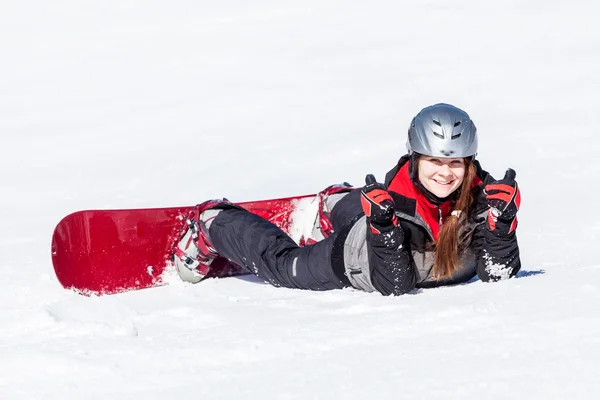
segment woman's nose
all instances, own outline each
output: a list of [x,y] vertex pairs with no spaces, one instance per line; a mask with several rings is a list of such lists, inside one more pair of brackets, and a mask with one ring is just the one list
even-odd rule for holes
[[447,165],[442,165],[438,173],[443,176],[451,176],[452,174],[452,172],[449,166]]

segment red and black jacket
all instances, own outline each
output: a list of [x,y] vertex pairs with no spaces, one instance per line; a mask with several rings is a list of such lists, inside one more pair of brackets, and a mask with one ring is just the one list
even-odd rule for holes
[[[519,250],[515,231],[505,235],[499,235],[491,231],[487,225],[486,220],[488,205],[482,188],[494,180],[490,174],[483,170],[476,160],[477,177],[472,188],[475,200],[468,216],[468,222],[461,234],[471,235],[470,244],[461,257],[460,264],[452,276],[439,279],[433,278],[430,273],[432,268],[436,241],[441,226],[453,209],[453,199],[440,202],[431,201],[411,178],[409,170],[411,158],[407,155],[400,159],[397,165],[386,174],[385,183],[396,204],[396,212],[404,233],[404,244],[409,247],[413,266],[417,272],[416,287],[432,287],[468,281],[476,275],[483,281],[494,281],[513,276],[520,270]],[[385,288],[377,288],[381,292],[390,292]],[[373,282],[374,286],[378,286],[378,282]]]

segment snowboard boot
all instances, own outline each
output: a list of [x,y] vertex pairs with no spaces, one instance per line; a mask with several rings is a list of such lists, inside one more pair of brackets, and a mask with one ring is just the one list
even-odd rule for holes
[[225,208],[240,208],[224,199],[222,200],[210,200],[196,206],[190,213],[185,220],[172,251],[172,260],[181,279],[186,282],[197,283],[208,277],[225,276],[239,274],[239,268],[228,261],[220,257],[210,241],[209,230],[213,220]]

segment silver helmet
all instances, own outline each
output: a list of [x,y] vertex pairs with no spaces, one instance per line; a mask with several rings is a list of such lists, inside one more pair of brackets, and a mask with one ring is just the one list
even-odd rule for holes
[[409,154],[418,153],[423,155],[446,158],[474,157],[478,149],[477,129],[467,113],[456,107],[448,104],[440,103],[422,109],[413,119],[410,125],[408,133],[407,149]]

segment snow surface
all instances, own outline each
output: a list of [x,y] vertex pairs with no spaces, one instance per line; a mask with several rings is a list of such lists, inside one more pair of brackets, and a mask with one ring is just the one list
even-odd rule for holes
[[[600,359],[600,218],[595,204],[599,193],[600,30],[598,2],[541,0],[490,2],[472,0],[382,1],[291,0],[221,1],[24,1],[2,2],[0,17],[0,399],[178,398],[235,399],[491,398],[594,399],[599,397],[597,365]],[[250,278],[214,280],[191,286],[174,278],[169,286],[103,297],[83,297],[60,287],[50,261],[50,239],[55,224],[65,215],[79,209],[156,207],[192,204],[220,196],[239,201],[312,193],[334,183],[361,184],[367,172],[382,178],[404,152],[406,130],[413,115],[424,106],[441,101],[456,104],[471,113],[481,134],[479,160],[494,176],[502,176],[507,166],[516,169],[523,196],[519,233],[523,268],[517,278],[489,285],[476,280],[466,285],[419,291],[393,299],[352,290],[313,292],[275,288]]]

